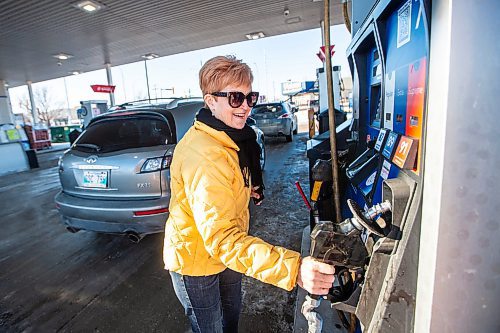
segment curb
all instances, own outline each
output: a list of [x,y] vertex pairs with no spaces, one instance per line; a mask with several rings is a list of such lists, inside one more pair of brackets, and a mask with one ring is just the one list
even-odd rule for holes
[[65,143],[55,144],[53,143],[51,147],[51,148],[46,149],[36,150],[36,155],[43,154],[59,151],[63,151],[66,150],[70,148],[70,144],[69,143]]

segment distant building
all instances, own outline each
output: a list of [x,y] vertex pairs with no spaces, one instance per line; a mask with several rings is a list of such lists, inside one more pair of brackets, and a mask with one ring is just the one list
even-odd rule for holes
[[80,121],[77,116],[77,112],[76,110],[80,107],[74,107],[70,109],[66,108],[64,108],[53,110],[51,112],[52,117],[53,115],[52,121],[52,125],[57,126],[70,125],[74,124],[78,124],[81,122]]
[[294,82],[288,81],[281,84],[282,88],[282,95],[289,96],[291,102],[295,104],[299,109],[308,109],[311,100],[318,100],[318,90],[317,83],[314,81]]
[[351,77],[342,77],[341,80],[341,99],[340,104],[344,112],[352,112],[352,90],[353,86],[352,79]]

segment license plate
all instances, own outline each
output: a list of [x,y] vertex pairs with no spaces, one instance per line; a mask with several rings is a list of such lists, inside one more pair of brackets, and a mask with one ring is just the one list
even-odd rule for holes
[[106,188],[108,183],[108,172],[106,171],[97,171],[93,170],[91,171],[87,170],[86,169],[83,173],[83,184],[81,184],[85,187],[96,188]]

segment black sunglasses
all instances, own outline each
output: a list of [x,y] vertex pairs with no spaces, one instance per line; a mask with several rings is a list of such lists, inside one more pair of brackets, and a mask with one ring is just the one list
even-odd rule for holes
[[247,103],[249,107],[254,107],[257,103],[259,95],[259,93],[257,92],[251,92],[246,95],[241,92],[236,91],[233,91],[229,92],[215,92],[211,93],[211,95],[221,97],[228,97],[228,102],[231,107],[236,108],[240,107],[243,103],[246,98]]

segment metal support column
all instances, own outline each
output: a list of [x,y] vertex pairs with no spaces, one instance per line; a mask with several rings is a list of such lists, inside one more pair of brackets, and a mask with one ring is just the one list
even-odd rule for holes
[[33,92],[32,85],[32,81],[27,81],[27,84],[30,101],[31,106],[31,110],[33,118],[33,125],[38,124],[39,120],[38,110],[37,110]]
[[[106,63],[105,66],[106,66],[106,70],[108,85],[112,86],[113,84],[111,69],[111,65],[110,63]],[[112,91],[110,94],[109,92],[110,101],[110,105],[113,106],[115,105],[115,101],[114,94]]]
[[0,80],[0,124],[7,123],[12,123],[13,121],[13,117],[12,112],[10,107],[10,103],[8,91],[6,87],[6,84],[4,80]]

